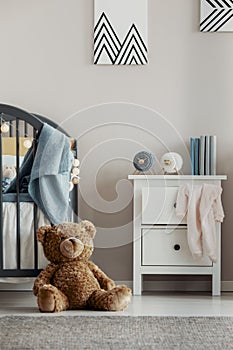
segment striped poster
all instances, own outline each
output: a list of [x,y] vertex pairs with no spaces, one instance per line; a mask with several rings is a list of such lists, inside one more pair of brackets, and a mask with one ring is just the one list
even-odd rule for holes
[[94,33],[94,64],[128,65],[143,65],[148,63],[148,55],[147,20],[147,0],[95,0]]
[[200,27],[200,32],[229,32],[233,31],[233,0],[201,0],[201,4]]

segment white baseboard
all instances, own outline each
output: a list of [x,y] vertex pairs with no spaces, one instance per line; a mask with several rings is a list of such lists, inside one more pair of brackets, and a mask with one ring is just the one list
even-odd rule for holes
[[232,292],[233,290],[233,281],[222,281],[221,284],[221,288],[222,292]]
[[[193,291],[197,292],[198,291],[211,292],[211,281],[145,281],[143,285],[143,291],[170,291],[181,292],[188,291],[192,292]],[[24,283],[0,283],[0,291],[32,291],[34,281],[33,277],[30,282]],[[221,292],[233,292],[233,281],[221,281]],[[127,285],[129,288],[133,289],[133,281],[116,281],[116,284],[120,285],[123,284]]]

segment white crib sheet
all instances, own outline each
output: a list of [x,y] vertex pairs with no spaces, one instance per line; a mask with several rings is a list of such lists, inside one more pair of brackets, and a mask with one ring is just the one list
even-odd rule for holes
[[[34,226],[33,217],[34,209],[33,211],[34,204],[29,202],[20,202],[20,231],[21,265],[21,269],[34,269]],[[4,269],[17,269],[17,259],[16,249],[17,232],[16,225],[17,219],[16,212],[16,203],[6,202],[3,205],[3,265]],[[41,245],[42,244],[38,243],[38,268],[44,268],[48,263],[47,259],[44,256],[43,250]],[[45,218],[44,214],[38,209],[37,214],[38,226],[49,225],[49,221]]]

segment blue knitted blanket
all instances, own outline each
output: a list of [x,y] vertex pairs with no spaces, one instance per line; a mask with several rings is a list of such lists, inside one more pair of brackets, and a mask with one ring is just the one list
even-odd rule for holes
[[52,224],[56,224],[61,223],[67,220],[69,201],[69,186],[70,172],[72,165],[73,156],[70,147],[70,143],[68,137],[63,134],[59,131],[44,123],[38,142],[37,150],[31,171],[29,186],[28,190],[30,195],[35,202]]

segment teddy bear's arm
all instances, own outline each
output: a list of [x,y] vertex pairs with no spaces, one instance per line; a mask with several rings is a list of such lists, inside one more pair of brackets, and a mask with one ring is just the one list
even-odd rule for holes
[[88,265],[90,269],[99,283],[101,288],[105,290],[110,290],[115,287],[115,282],[111,279],[96,265],[92,262],[88,261]]
[[49,264],[45,269],[40,272],[40,273],[37,277],[34,283],[33,292],[35,296],[37,296],[39,288],[45,285],[45,284],[49,284],[53,275],[57,268],[57,265],[53,264]]

